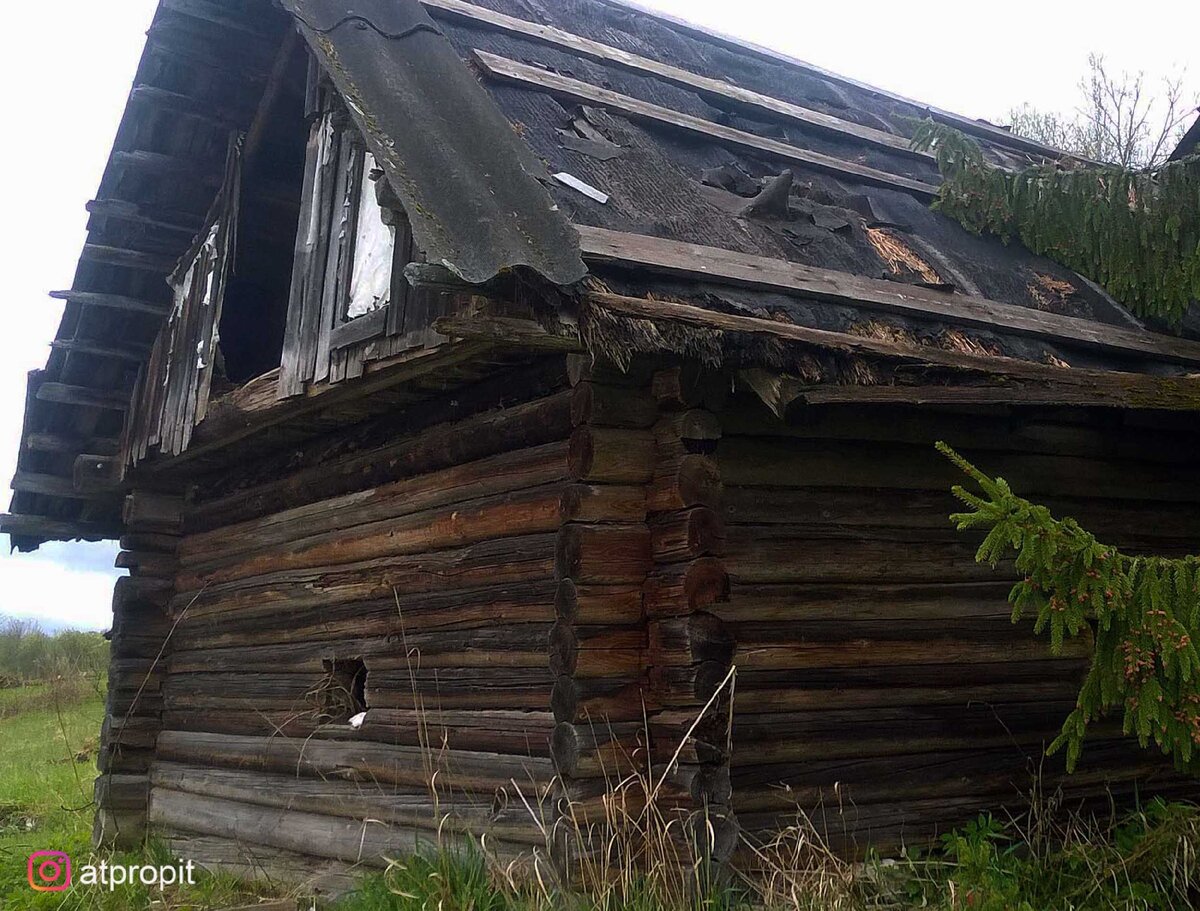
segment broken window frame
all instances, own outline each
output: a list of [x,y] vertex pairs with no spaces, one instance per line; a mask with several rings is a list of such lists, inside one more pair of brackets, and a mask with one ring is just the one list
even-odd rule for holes
[[[406,214],[383,177],[371,182],[365,163],[369,149],[333,86],[319,72],[310,74],[310,114],[314,117],[296,247],[296,258],[279,388],[280,398],[300,393],[304,383],[328,380],[335,353],[379,338],[404,334],[411,290],[404,276],[404,266],[419,259]],[[394,228],[390,295],[387,304],[354,317],[348,317],[359,209],[365,192],[376,193],[384,223]]]

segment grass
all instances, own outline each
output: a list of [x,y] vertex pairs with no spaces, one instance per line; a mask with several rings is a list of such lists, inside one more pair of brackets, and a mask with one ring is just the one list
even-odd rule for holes
[[[566,875],[539,850],[517,861],[496,859],[482,847],[454,847],[393,861],[385,872],[364,876],[355,890],[330,906],[337,911],[755,911],[857,911],[925,908],[934,911],[1193,911],[1200,908],[1200,806],[1154,802],[1104,825],[1060,812],[1040,798],[1026,815],[1003,823],[987,815],[947,837],[937,852],[890,861],[845,862],[834,855],[802,817],[754,849],[756,873],[706,877],[707,866],[688,862],[688,836],[679,818],[654,807],[651,784],[634,775],[614,786],[600,823],[567,822],[565,836],[576,859]],[[66,893],[33,893],[26,880],[26,859],[33,850],[61,850],[70,854],[74,863],[169,864],[173,861],[160,844],[127,854],[94,853],[90,846],[95,743],[104,711],[101,694],[93,687],[60,682],[0,691],[0,908],[79,911],[207,911],[253,904],[273,893],[226,877],[201,874],[195,886],[164,891],[139,885],[107,889],[77,885]],[[547,832],[547,841],[561,846],[561,832]]]
[[95,751],[104,712],[103,693],[86,681],[74,680],[0,690],[0,909],[62,909],[66,911],[177,911],[225,908],[256,901],[265,891],[241,884],[228,877],[199,876],[195,887],[162,892],[139,884],[110,891],[96,886],[78,886],[64,893],[35,893],[27,881],[27,857],[33,851],[52,850],[69,853],[76,872],[85,863],[166,864],[173,860],[156,844],[132,853],[94,852],[91,847],[92,787],[96,776]]

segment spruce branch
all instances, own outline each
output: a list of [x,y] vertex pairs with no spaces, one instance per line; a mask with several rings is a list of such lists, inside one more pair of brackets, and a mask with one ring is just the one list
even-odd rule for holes
[[989,164],[980,145],[959,131],[928,119],[915,122],[911,147],[935,154],[943,181],[933,206],[975,234],[993,234],[1007,243],[1019,241],[1035,253],[1049,257],[1104,286],[1106,290],[1138,316],[1159,319],[1177,327],[1193,300],[1200,299],[1200,156],[1193,156],[1145,170],[1111,166],[1085,167],[1043,162],[1014,172]]
[[1143,747],[1156,746],[1182,770],[1200,773],[1200,654],[1195,643],[1200,629],[1200,557],[1129,556],[1099,541],[1071,518],[1055,519],[1047,508],[1017,496],[1003,479],[988,476],[942,441],[936,448],[977,484],[982,496],[955,485],[953,493],[969,510],[950,516],[959,530],[987,530],[976,559],[993,566],[1010,554],[1021,577],[1010,593],[1014,622],[1033,614],[1035,633],[1049,636],[1052,653],[1060,654],[1067,639],[1090,638],[1093,652],[1076,704],[1049,751],[1066,750],[1069,770],[1076,767],[1090,723],[1120,711],[1125,734],[1135,734]]

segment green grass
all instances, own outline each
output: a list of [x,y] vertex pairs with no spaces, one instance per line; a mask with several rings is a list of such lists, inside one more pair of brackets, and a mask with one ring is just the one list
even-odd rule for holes
[[[103,695],[86,686],[40,686],[0,690],[0,708],[18,709],[0,717],[0,909],[61,909],[69,911],[175,911],[223,908],[255,901],[263,891],[237,883],[229,877],[199,876],[195,887],[163,893],[140,885],[120,887],[111,892],[98,886],[76,886],[65,893],[35,893],[27,883],[27,861],[29,853],[45,849],[69,853],[76,872],[85,863],[166,864],[173,861],[161,847],[153,845],[140,852],[117,854],[92,852],[92,785],[96,776],[95,749],[104,713]],[[62,694],[57,712],[54,705],[54,692]]]

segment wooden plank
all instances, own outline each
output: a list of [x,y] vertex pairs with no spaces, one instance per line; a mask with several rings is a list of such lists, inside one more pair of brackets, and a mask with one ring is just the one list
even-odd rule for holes
[[712,142],[725,144],[845,178],[851,178],[867,184],[884,186],[913,193],[924,198],[931,198],[937,193],[937,186],[797,147],[672,110],[475,49],[474,58],[483,71],[493,78],[507,81],[579,103],[595,105],[635,120],[680,130]]
[[176,260],[171,257],[159,254],[147,253],[126,248],[87,243],[83,248],[80,259],[90,262],[136,269],[166,275],[170,274],[175,268]]
[[18,470],[15,474],[10,486],[14,491],[56,497],[75,499],[85,499],[90,498],[91,494],[81,492],[75,488],[73,478],[55,475]]
[[37,515],[9,514],[0,514],[0,532],[14,536],[23,536],[41,538],[49,540],[97,540],[114,539],[120,536],[120,525],[108,525],[101,523],[81,521],[59,520]]
[[191,213],[175,210],[165,212],[157,208],[152,210],[144,209],[139,205],[121,200],[107,198],[90,200],[85,207],[88,212],[97,217],[117,219],[154,228],[186,234],[191,238],[202,228],[202,218]]
[[784,406],[797,399],[810,403],[871,404],[965,404],[1098,405],[1192,411],[1200,404],[1200,379],[1191,376],[1165,377],[1110,371],[1064,368],[1009,357],[955,352],[933,347],[918,347],[885,340],[805,327],[761,318],[723,313],[689,305],[593,292],[586,295],[586,299],[611,311],[635,317],[675,321],[720,331],[762,335],[855,355],[863,355],[994,376],[988,384],[914,385],[905,386],[811,385],[783,378],[778,404]]
[[172,91],[148,84],[134,85],[129,97],[130,102],[147,105],[175,114],[194,118],[224,129],[233,129],[240,120],[233,114],[222,109],[220,105],[194,96]]
[[645,6],[635,0],[600,0],[608,5],[627,10],[632,10],[665,23],[675,30],[738,52],[747,53],[772,63],[781,63],[833,83],[855,89],[877,97],[911,106],[916,109],[913,114],[927,114],[940,122],[947,123],[968,134],[983,137],[999,146],[1016,149],[1053,159],[1067,157],[1078,158],[1037,141],[1018,136],[1001,127],[953,113],[904,96],[830,71],[777,50],[769,48],[710,29]]
[[209,0],[161,0],[160,10],[170,12],[259,38],[270,38],[273,32],[266,23],[254,20],[247,15],[238,15],[229,11],[226,3],[216,3]]
[[142,313],[159,317],[165,316],[169,312],[170,302],[157,303],[123,295],[73,290],[50,291],[49,297],[85,306],[99,307],[133,313]]
[[89,452],[109,456],[116,454],[119,446],[119,440],[112,438],[103,438],[95,437],[89,438],[47,433],[28,433],[22,442],[26,449],[32,451],[76,454],[83,452]]
[[48,383],[41,384],[37,393],[37,400],[43,401],[121,411],[126,411],[130,406],[130,393],[119,390],[105,390],[59,383]]
[[221,176],[204,172],[209,167],[207,163],[194,159],[143,150],[122,151],[113,151],[109,165],[120,168],[129,168],[204,184],[208,186],[220,186]]
[[934,156],[911,149],[907,139],[902,136],[864,126],[820,112],[742,88],[731,83],[703,76],[558,29],[503,14],[460,0],[421,0],[433,17],[459,21],[531,39],[565,51],[665,81],[721,102],[732,102],[774,119],[779,118],[823,131],[851,137],[867,143],[930,161],[934,160]]
[[712,247],[576,224],[585,257],[596,263],[631,264],[672,275],[774,291],[790,292],[852,306],[1056,340],[1089,347],[1192,365],[1200,364],[1200,343],[1154,333],[1133,331],[1078,318],[1050,314],[993,300],[883,281],[772,258],[734,252]]
[[78,339],[55,339],[50,344],[53,349],[69,352],[86,354],[126,361],[141,362],[149,356],[149,349],[113,344],[107,344],[96,340]]

